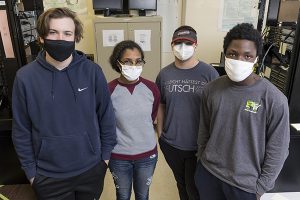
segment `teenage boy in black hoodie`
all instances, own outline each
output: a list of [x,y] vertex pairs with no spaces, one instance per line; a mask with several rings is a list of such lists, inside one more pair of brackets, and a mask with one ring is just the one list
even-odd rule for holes
[[103,184],[109,158],[112,150],[116,144],[115,119],[106,80],[100,67],[87,59],[83,53],[75,50],[75,42],[79,42],[82,38],[83,28],[75,13],[67,8],[54,8],[46,11],[38,18],[37,29],[43,49],[34,62],[30,63],[18,71],[15,79],[13,91],[13,114],[14,118],[13,129],[13,141],[24,171],[39,199],[45,200],[49,199],[80,200],[99,199],[103,189]]

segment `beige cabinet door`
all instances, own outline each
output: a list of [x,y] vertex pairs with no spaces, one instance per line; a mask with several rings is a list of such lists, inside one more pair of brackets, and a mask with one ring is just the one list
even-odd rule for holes
[[[127,40],[128,38],[127,23],[95,23],[96,51],[97,52],[96,59],[96,63],[100,65],[108,82],[118,77],[119,77],[119,73],[113,70],[109,62],[109,59],[112,53],[114,46],[108,46],[106,43],[110,41],[105,41],[103,40],[108,40],[111,38],[103,38],[103,33],[106,31],[111,31],[116,30],[116,32],[120,33],[121,29],[124,35],[124,40]],[[110,39],[114,40],[114,37]]]
[[[156,77],[159,72],[161,68],[161,34],[160,27],[161,27],[159,22],[139,22],[135,23],[128,23],[128,35],[129,39],[135,41],[136,38],[142,39],[140,37],[136,37],[137,31],[141,31],[139,33],[146,31],[144,32],[151,35],[149,44],[146,46],[150,48],[149,49],[144,51],[145,59],[146,63],[143,69],[142,76],[143,77],[150,80],[155,81]],[[149,41],[144,41],[147,42]]]
[[145,51],[144,51],[146,63],[143,70],[142,77],[154,81],[161,68],[161,17],[138,17],[136,18],[126,18],[122,19],[114,18],[108,18],[96,19],[94,23],[95,34],[96,48],[96,61],[102,68],[106,78],[108,82],[120,76],[119,74],[112,69],[109,63],[109,58],[113,50],[114,46],[107,45],[104,41],[109,39],[102,34],[105,32],[110,31],[112,35],[119,33],[122,31],[124,36],[124,41],[129,39],[135,41],[136,38],[135,35],[138,31],[139,33],[144,32],[150,33],[150,40],[148,36],[149,48]]

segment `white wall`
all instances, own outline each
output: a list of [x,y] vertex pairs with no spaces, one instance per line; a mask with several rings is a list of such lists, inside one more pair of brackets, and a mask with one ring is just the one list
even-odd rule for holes
[[182,5],[182,0],[158,0],[158,7],[157,14],[161,16],[162,16],[162,67],[164,67],[174,61],[174,57],[171,46],[171,42],[174,30],[178,28],[179,27],[181,23]]
[[76,45],[76,49],[80,50],[87,54],[94,54],[95,57],[96,53],[96,43],[94,39],[94,35],[93,24],[94,13],[92,5],[92,0],[86,0],[86,2],[88,13],[84,15],[78,15],[84,26],[84,31],[83,36],[84,38]]
[[208,63],[219,62],[220,56],[221,50],[222,52],[223,39],[226,33],[227,32],[221,32],[217,30],[218,26],[218,21],[220,5],[220,0],[185,0],[183,8],[184,8],[183,13],[183,24],[189,25],[193,27],[197,31],[198,39],[198,47],[196,53],[199,59]]

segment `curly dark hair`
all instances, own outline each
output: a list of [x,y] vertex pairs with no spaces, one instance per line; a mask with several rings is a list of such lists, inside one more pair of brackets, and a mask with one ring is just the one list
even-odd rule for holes
[[242,23],[233,27],[227,34],[224,38],[223,49],[225,55],[226,53],[226,51],[232,40],[240,40],[244,39],[246,40],[253,41],[255,44],[257,52],[256,52],[258,57],[260,55],[262,51],[262,47],[263,43],[261,34],[255,29],[254,28],[252,24],[246,23]]
[[120,60],[123,56],[126,49],[132,49],[130,50],[136,49],[140,52],[141,56],[141,59],[144,60],[144,53],[140,46],[135,42],[131,40],[126,40],[122,41],[115,46],[109,60],[112,68],[119,73],[121,73],[119,66],[118,59],[120,62]]

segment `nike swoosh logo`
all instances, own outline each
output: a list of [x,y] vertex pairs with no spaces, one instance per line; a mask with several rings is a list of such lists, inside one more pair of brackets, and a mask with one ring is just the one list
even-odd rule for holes
[[89,88],[87,87],[83,88],[78,88],[78,92],[80,92]]

